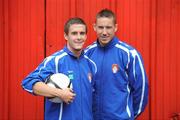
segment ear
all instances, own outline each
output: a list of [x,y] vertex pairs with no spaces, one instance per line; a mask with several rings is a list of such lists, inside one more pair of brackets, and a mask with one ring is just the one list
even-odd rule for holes
[[87,40],[87,33],[85,36],[85,40]]
[[94,31],[96,31],[96,24],[94,22],[93,27]]
[[118,29],[118,24],[115,24],[115,33]]
[[64,31],[64,36],[65,40],[68,40],[68,36]]

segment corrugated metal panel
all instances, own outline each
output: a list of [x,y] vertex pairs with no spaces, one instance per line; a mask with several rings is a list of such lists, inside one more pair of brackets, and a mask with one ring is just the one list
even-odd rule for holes
[[179,62],[180,58],[180,52],[179,54],[180,49],[178,45],[180,45],[180,35],[178,34],[180,29],[179,19],[180,15],[180,5],[179,0],[158,0],[156,4],[156,12],[153,17],[156,17],[154,28],[153,28],[155,32],[152,40],[154,41],[152,46],[155,50],[152,49],[152,55],[153,59],[151,59],[152,65],[153,66],[151,77],[152,75],[151,84],[151,118],[154,119],[166,119],[171,117],[173,113],[178,112],[180,113],[180,105],[178,101],[180,100],[179,88],[180,86],[179,78],[180,70],[180,66]]
[[[2,84],[1,85],[2,89],[2,93],[3,97],[0,98],[4,98],[0,100],[2,100],[2,104],[1,108],[2,110],[0,111],[2,111],[1,115],[2,113],[2,118],[7,118],[8,116],[8,93],[7,95],[8,91],[8,79],[9,79],[6,71],[8,70],[9,64],[6,64],[5,61],[8,63],[8,61],[6,53],[8,53],[9,49],[8,45],[5,41],[9,39],[9,36],[7,28],[8,28],[8,24],[6,22],[8,18],[8,14],[4,14],[6,13],[4,12],[8,10],[7,4],[8,6],[8,2],[4,3],[6,2],[2,1],[3,9],[3,16],[4,18],[2,19],[5,24],[3,26],[3,32],[4,36],[3,34],[4,38],[3,36],[2,46],[4,46],[3,48],[2,59],[3,63],[2,64],[3,71],[4,72],[0,73],[3,78],[2,80],[1,78],[1,83],[4,83]],[[5,81],[7,82],[2,82]]]
[[[43,119],[43,99],[38,97],[34,97],[24,92],[21,88],[20,84],[22,79],[41,62],[44,57],[45,47],[46,47],[46,55],[49,55],[63,47],[65,43],[63,32],[64,23],[68,18],[76,16],[82,17],[88,25],[88,39],[86,45],[92,43],[96,37],[91,24],[94,22],[96,13],[103,8],[111,8],[117,15],[117,19],[119,26],[117,36],[122,40],[136,47],[141,53],[144,59],[145,65],[149,79],[150,87],[150,100],[145,112],[141,115],[139,119],[169,119],[173,113],[180,112],[180,91],[180,81],[177,79],[180,78],[180,46],[180,34],[178,34],[180,30],[180,0],[135,0],[131,1],[127,0],[52,0],[6,0],[0,0],[0,57],[1,55],[0,64],[0,74],[3,79],[0,79],[1,82],[0,87],[0,93],[2,96],[0,100],[0,119],[7,119],[11,120],[18,119],[30,120],[35,119]],[[44,34],[44,30],[46,30],[46,46],[43,45],[45,41]]]
[[[4,7],[3,2],[4,1],[0,0],[0,71],[1,79],[4,79],[4,71],[3,73],[4,69],[4,58],[3,60],[4,54]],[[3,84],[0,84],[0,95],[3,95]],[[0,99],[0,107],[3,106],[3,99]],[[0,116],[3,116],[3,109],[0,109]]]
[[31,71],[35,68],[38,63],[43,59],[44,55],[44,0],[25,0],[27,1],[21,0],[1,0],[2,6],[3,4],[4,18],[5,22],[3,34],[3,42],[1,39],[1,45],[4,53],[1,52],[3,64],[3,71],[0,75],[4,77],[0,79],[1,83],[1,93],[0,119],[3,120],[32,120],[32,119],[36,120],[43,119],[43,98],[38,98],[28,94],[23,91],[21,87],[21,82],[24,77]]

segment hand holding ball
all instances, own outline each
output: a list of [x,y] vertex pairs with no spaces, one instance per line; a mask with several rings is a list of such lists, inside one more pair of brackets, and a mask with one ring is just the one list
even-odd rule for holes
[[[52,74],[47,80],[46,84],[51,87],[62,89],[68,88],[72,88],[72,84],[70,79],[65,74],[59,73],[54,73],[56,74]],[[58,97],[52,97],[54,98],[49,98],[50,101],[56,103],[62,103],[62,100]]]

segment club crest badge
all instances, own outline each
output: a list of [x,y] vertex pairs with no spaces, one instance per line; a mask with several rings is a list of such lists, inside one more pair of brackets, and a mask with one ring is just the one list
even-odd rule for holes
[[92,74],[90,73],[88,73],[88,79],[90,82],[91,84],[92,78]]
[[112,71],[113,73],[117,73],[119,69],[119,68],[118,64],[112,64]]

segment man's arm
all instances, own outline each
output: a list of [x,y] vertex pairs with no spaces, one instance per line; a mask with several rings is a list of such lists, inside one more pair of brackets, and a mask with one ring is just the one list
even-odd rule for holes
[[130,53],[130,61],[128,73],[129,77],[129,79],[131,87],[131,91],[133,95],[133,100],[134,116],[137,117],[142,112],[144,111],[146,104],[147,106],[148,96],[148,82],[145,70],[143,64],[142,59],[139,53],[135,50],[131,50]]
[[69,88],[65,89],[61,90],[63,89],[61,89],[50,87],[44,83],[42,82],[38,82],[33,86],[33,90],[34,94],[47,97],[58,97],[62,99],[60,100],[62,100],[66,103],[68,103],[74,99],[75,95],[72,90],[72,89]]
[[69,102],[73,99],[75,95],[72,90],[68,88],[63,90],[55,88],[49,87],[49,86],[45,84],[46,80],[47,77],[52,74],[55,73],[55,66],[53,57],[47,57],[35,70],[31,73],[22,81],[22,85],[23,89],[32,94],[37,95],[43,96],[46,97],[60,97],[65,103]]

